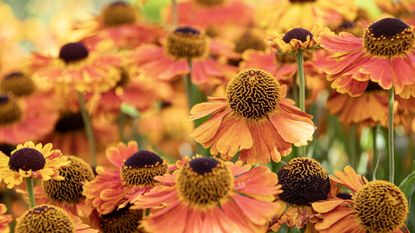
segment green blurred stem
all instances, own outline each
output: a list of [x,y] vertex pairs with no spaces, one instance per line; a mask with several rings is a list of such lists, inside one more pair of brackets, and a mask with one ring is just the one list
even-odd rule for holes
[[387,92],[389,93],[388,110],[388,150],[389,170],[389,182],[394,183],[395,168],[394,159],[395,161],[394,150],[394,105],[394,87],[393,87]]
[[88,113],[85,106],[85,100],[83,94],[80,92],[78,92],[79,105],[81,112],[87,138],[88,142],[89,150],[91,158],[91,165],[92,167],[96,167],[96,153],[95,140],[92,127],[91,121]]
[[125,142],[126,141],[125,137],[124,132],[126,117],[124,113],[120,110],[120,112],[118,118],[118,125],[119,137],[122,142]]
[[30,209],[34,207],[35,205],[35,200],[33,188],[34,184],[33,183],[33,179],[31,178],[26,178],[25,180],[26,184],[26,188],[29,196],[29,205]]
[[377,173],[379,161],[380,160],[378,151],[377,136],[379,127],[378,123],[376,126],[372,128],[372,133],[373,149],[373,153],[372,170],[371,168],[372,175],[372,179],[375,180],[377,176]]
[[350,139],[350,148],[351,166],[355,169],[357,169],[358,165],[358,160],[356,144],[357,139],[356,134],[356,125],[354,124],[352,124],[350,130],[350,136],[349,141]]
[[[304,71],[304,67],[303,63],[304,63],[303,51],[301,50],[299,50],[296,55],[296,60],[298,69],[297,74],[298,74],[299,86],[299,107],[304,113],[305,111],[305,82]],[[306,156],[306,146],[304,146],[299,148],[299,155],[302,156]]]
[[172,12],[172,22],[173,28],[176,28],[178,24],[178,11],[177,2],[176,0],[172,0],[172,7],[171,5],[172,9],[171,8]]

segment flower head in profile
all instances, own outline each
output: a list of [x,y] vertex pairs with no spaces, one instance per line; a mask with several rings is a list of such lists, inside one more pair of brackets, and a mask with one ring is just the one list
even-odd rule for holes
[[10,215],[6,214],[7,210],[7,209],[6,205],[2,204],[0,204],[0,233],[8,233],[9,231],[9,225],[11,221],[12,223],[13,217]]
[[329,79],[333,81],[334,85],[340,85],[339,89],[345,92],[351,93],[356,96],[362,94],[370,81],[378,83],[384,89],[388,89],[395,87],[398,94],[407,86],[415,83],[415,73],[414,54],[415,34],[413,26],[409,25],[397,18],[385,18],[368,25],[362,39],[348,33],[341,33],[338,35],[331,34],[323,35],[320,39],[321,46],[328,51],[331,58],[320,66],[327,74]]
[[326,25],[332,27],[336,27],[341,24],[343,19],[354,20],[358,9],[355,3],[350,1],[334,0],[274,0],[272,1],[268,1],[268,4],[264,4],[262,7],[258,7],[256,15],[261,26],[271,30],[276,30],[280,32],[285,32],[295,27],[301,27],[310,30],[312,29],[314,25]]
[[117,146],[109,148],[106,153],[108,159],[112,166],[110,167],[98,167],[97,170],[98,175],[91,181],[85,184],[83,193],[94,208],[96,208],[99,214],[109,214],[115,209],[127,206],[132,200],[153,188],[156,182],[153,177],[164,175],[167,171],[167,166],[164,160],[153,152],[138,149],[137,143],[130,141],[128,144],[120,143]]
[[284,34],[275,33],[268,37],[268,45],[275,49],[279,53],[287,53],[296,52],[300,50],[315,49],[319,48],[318,40],[317,38],[323,34],[330,32],[327,28],[319,28],[315,27],[311,32],[309,30],[302,28],[294,28],[290,30]]
[[240,161],[235,163],[225,162],[212,158],[195,157],[177,162],[178,169],[172,174],[156,177],[160,184],[147,193],[137,198],[133,208],[144,209],[150,209],[150,214],[142,219],[142,225],[147,232],[169,232],[186,233],[197,232],[204,228],[203,232],[240,232],[244,233],[255,232],[265,232],[267,228],[267,223],[278,210],[279,205],[273,202],[275,194],[281,193],[280,187],[277,183],[277,176],[264,166],[252,167],[248,165],[243,165]]
[[[193,27],[187,26],[182,26],[169,33],[163,42],[163,47],[151,44],[145,44],[137,48],[133,53],[134,64],[138,65],[138,69],[143,75],[165,81],[170,81],[176,78],[187,74],[191,74],[192,82],[196,84],[200,84],[211,85],[224,83],[226,80],[226,75],[235,69],[212,58],[216,51],[222,51],[220,43],[215,43],[215,50],[211,46],[212,44],[205,33]],[[189,63],[191,60],[191,66]]]
[[39,140],[53,130],[53,123],[57,121],[58,115],[55,104],[51,104],[52,96],[50,92],[45,92],[34,94],[27,96],[16,97],[11,91],[7,94],[0,92],[0,143],[6,143],[14,145],[21,143],[23,143],[28,140]]
[[39,205],[32,208],[25,212],[22,216],[17,219],[16,230],[15,228],[16,233],[37,232],[54,232],[77,233],[97,233],[98,231],[83,223],[77,216],[71,215],[64,210],[58,207],[51,205]]
[[402,191],[395,185],[387,181],[379,180],[367,182],[367,179],[359,175],[348,165],[343,171],[337,171],[331,179],[342,187],[347,188],[352,193],[341,193],[334,197],[321,201],[312,203],[313,209],[322,215],[322,220],[315,224],[316,230],[323,233],[336,232],[340,233],[353,232],[359,233],[372,232],[387,232],[400,233],[409,232],[405,225],[406,220],[408,216],[408,201]]
[[271,160],[278,162],[291,151],[291,144],[298,146],[306,145],[307,141],[311,140],[315,128],[310,115],[299,110],[290,99],[285,98],[285,90],[270,73],[257,69],[247,69],[235,75],[228,84],[226,90],[226,97],[213,97],[207,102],[196,105],[191,109],[191,119],[195,120],[211,114],[211,118],[194,130],[191,135],[197,142],[210,149],[211,155],[219,155],[226,159],[230,159],[240,150],[240,159],[249,163],[267,163]]
[[12,151],[10,157],[0,152],[0,178],[10,189],[22,183],[24,178],[31,178],[44,180],[60,180],[65,179],[59,175],[59,168],[71,164],[67,157],[63,156],[59,150],[53,150],[50,143],[43,146],[41,143],[35,144],[30,141],[23,144],[17,145],[16,149]]
[[74,42],[72,43],[68,43],[62,46],[58,56],[51,56],[34,53],[29,64],[34,73],[34,77],[43,78],[65,90],[69,89],[84,92],[100,92],[105,91],[115,85],[119,77],[117,68],[121,66],[122,60],[118,55],[108,53],[104,53],[97,50],[92,50],[86,46],[83,42]]
[[296,227],[301,228],[305,227],[309,230],[314,229],[313,226],[319,219],[318,214],[311,209],[311,204],[318,201],[325,200],[333,193],[333,189],[330,183],[329,176],[326,170],[320,163],[313,159],[305,157],[298,157],[291,160],[278,171],[278,180],[283,192],[278,195],[278,202],[284,207],[282,212],[280,212],[274,217],[273,222],[270,228],[274,231],[278,231],[280,227],[284,224],[290,227]]

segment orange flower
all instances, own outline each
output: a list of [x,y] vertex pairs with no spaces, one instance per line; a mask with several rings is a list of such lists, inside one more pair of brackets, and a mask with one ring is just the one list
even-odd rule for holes
[[13,219],[11,215],[7,215],[6,212],[7,212],[7,208],[4,204],[0,204],[0,233],[9,233],[9,223],[12,222]]
[[99,167],[96,169],[98,174],[93,180],[85,184],[83,193],[86,197],[88,202],[97,210],[99,214],[107,214],[118,208],[126,207],[132,200],[153,188],[155,182],[153,179],[154,176],[162,175],[167,172],[167,165],[159,156],[151,152],[138,149],[137,143],[130,141],[128,144],[120,143],[115,147],[109,148],[106,153],[108,159],[112,166],[107,168]]
[[[328,74],[328,78],[333,80],[333,85],[339,85],[341,89],[347,89],[343,92],[348,92],[357,95],[362,94],[364,87],[368,85],[369,80],[377,83],[384,89],[389,89],[394,85],[397,93],[401,92],[405,86],[413,84],[415,80],[414,47],[415,39],[415,33],[413,27],[396,18],[385,18],[370,25],[366,30],[363,38],[358,38],[348,33],[341,33],[338,35],[325,35],[320,38],[321,46],[327,50],[332,54],[329,61],[322,65],[322,69]],[[351,90],[355,88],[359,90]]]
[[295,27],[302,27],[311,30],[314,25],[325,25],[335,27],[341,24],[343,19],[352,20],[356,17],[357,6],[353,2],[338,0],[272,0],[267,2],[263,7],[258,8],[257,15],[258,20],[261,26],[280,32],[285,32]]
[[[137,48],[133,55],[133,59],[138,66],[139,72],[148,77],[153,77],[160,80],[166,81],[170,81],[176,77],[191,73],[192,82],[196,84],[207,84],[211,85],[224,83],[226,79],[226,74],[235,70],[229,66],[222,64],[209,56],[215,51],[221,51],[216,47],[214,51],[210,46],[209,42],[204,34],[193,28],[189,27],[179,27],[171,33],[170,33],[162,47],[156,45],[148,44],[143,45]],[[189,65],[188,59],[191,59],[191,68]],[[217,41],[214,46],[219,46]]]
[[83,223],[77,216],[73,215],[58,207],[51,205],[39,205],[32,208],[25,212],[23,216],[19,217],[17,220],[16,229],[16,233],[35,232],[53,232],[58,231],[63,232],[86,233],[98,233],[98,231]]
[[102,92],[107,90],[115,85],[119,78],[118,69],[121,65],[121,59],[119,56],[112,54],[103,54],[95,50],[91,50],[85,46],[82,42],[64,44],[60,50],[58,57],[48,56],[42,55],[38,53],[34,53],[29,64],[30,69],[34,71],[34,77],[39,78],[43,78],[65,90],[70,89],[74,89],[80,92]]
[[230,159],[240,150],[240,160],[250,163],[268,163],[271,159],[276,162],[280,161],[282,157],[291,152],[291,144],[298,146],[306,145],[307,141],[311,140],[315,129],[312,120],[312,116],[300,111],[294,104],[292,100],[285,98],[285,91],[271,74],[262,70],[254,69],[249,69],[236,74],[227,86],[226,97],[211,97],[208,102],[195,105],[191,111],[191,119],[195,120],[211,114],[211,118],[193,131],[192,136],[197,142],[210,149],[212,155],[220,155],[225,159]]
[[273,231],[277,232],[283,224],[284,224],[291,228],[293,227],[302,228],[306,227],[306,232],[315,232],[314,225],[320,218],[319,214],[312,210],[311,204],[317,201],[323,200],[336,195],[337,190],[335,185],[331,184],[328,174],[325,168],[319,163],[316,160],[305,157],[298,157],[291,160],[278,171],[278,179],[281,186],[282,192],[278,195],[279,199],[277,202],[281,204],[283,207],[280,212],[275,215],[270,228]]
[[266,232],[268,222],[278,209],[279,205],[273,202],[275,194],[281,193],[280,188],[277,184],[277,176],[264,166],[252,167],[248,165],[242,165],[241,161],[235,163],[225,162],[211,158],[199,158],[181,161],[177,163],[178,169],[172,174],[161,176],[154,178],[161,183],[147,193],[137,198],[133,208],[142,209],[150,209],[150,214],[142,219],[142,225],[147,232],[169,232],[182,233],[205,232],[239,232],[243,233]]
[[120,72],[121,78],[118,82],[115,87],[101,94],[98,105],[98,111],[111,112],[119,112],[121,104],[124,103],[134,106],[141,111],[145,111],[154,105],[157,100],[170,98],[172,91],[170,86],[165,82],[164,82],[140,75],[134,73],[128,69],[122,69]]
[[102,10],[100,14],[90,21],[81,22],[76,26],[78,30],[87,30],[87,37],[82,40],[87,46],[95,47],[103,41],[109,40],[114,44],[116,48],[133,48],[143,43],[150,43],[157,42],[159,38],[165,34],[160,26],[153,25],[140,22],[140,16],[137,14],[138,10],[134,8],[134,6],[126,2],[120,1],[116,1],[105,6]]
[[350,190],[352,194],[346,193],[341,193],[334,197],[324,201],[316,202],[312,203],[313,209],[322,215],[322,220],[315,225],[316,229],[322,233],[327,233],[331,232],[344,233],[354,232],[358,233],[375,232],[383,232],[404,233],[409,232],[405,225],[405,223],[408,213],[408,202],[405,196],[398,187],[393,184],[386,181],[379,180],[368,182],[367,179],[359,175],[348,165],[344,170],[335,172],[335,176],[331,177],[333,181]]
[[396,17],[403,19],[411,25],[414,25],[415,21],[414,15],[415,9],[415,1],[411,0],[402,0],[398,1],[392,0],[377,0],[375,1],[377,5],[381,10],[381,11]]
[[28,140],[38,140],[53,130],[53,125],[56,121],[58,117],[57,110],[53,103],[53,99],[51,102],[52,92],[38,92],[31,95],[18,98],[16,98],[12,95],[5,95],[0,93],[0,143],[17,144],[22,143]]
[[[238,0],[192,0],[180,3],[178,3],[177,8],[178,12],[186,12],[178,15],[178,21],[179,25],[191,25],[209,31],[213,34],[220,34],[225,36],[230,32],[238,31],[245,28],[253,23],[253,12],[251,7],[242,1]],[[171,13],[168,14],[168,20],[171,20]]]

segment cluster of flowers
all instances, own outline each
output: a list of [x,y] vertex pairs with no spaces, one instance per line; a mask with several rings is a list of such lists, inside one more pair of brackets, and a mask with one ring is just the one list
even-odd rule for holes
[[[0,203],[0,232],[9,232],[11,222],[16,219],[15,233],[29,232],[224,233],[254,233],[277,232],[289,228],[300,228],[307,232],[408,233],[407,221],[410,209],[407,197],[394,182],[394,126],[400,126],[410,135],[415,128],[415,49],[415,1],[378,1],[378,6],[386,15],[374,20],[369,13],[350,2],[339,0],[264,0],[262,4],[253,5],[241,0],[190,0],[172,4],[163,11],[164,25],[146,23],[133,4],[117,1],[108,5],[90,21],[76,23],[74,30],[83,35],[80,39],[63,44],[55,55],[35,52],[18,67],[3,68],[0,83],[0,181],[8,195],[17,193],[30,203],[27,211],[11,208],[14,216],[7,213],[6,205]],[[326,92],[327,110],[347,126],[372,127],[389,127],[389,180],[369,180],[354,171],[358,164],[350,158],[352,165],[330,175],[307,148],[315,133],[324,134],[324,121],[309,114]]]

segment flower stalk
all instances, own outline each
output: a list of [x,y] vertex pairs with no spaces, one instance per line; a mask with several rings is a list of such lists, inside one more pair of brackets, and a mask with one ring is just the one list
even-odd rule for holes
[[[302,50],[298,50],[296,54],[296,59],[298,70],[297,72],[299,89],[299,96],[298,101],[299,107],[304,113],[305,111],[305,86],[304,67],[304,61],[303,52]],[[299,148],[299,155],[302,156],[306,156],[307,152],[306,150],[306,146],[304,146]]]
[[80,107],[82,117],[85,128],[89,149],[90,154],[91,158],[92,167],[96,167],[97,163],[96,162],[96,148],[94,135],[90,118],[85,106],[85,100],[83,94],[80,92],[78,92],[79,107]]
[[29,207],[30,209],[34,207],[35,205],[35,200],[33,188],[34,188],[33,185],[34,187],[33,183],[33,179],[31,178],[27,178],[25,179],[26,185],[26,189],[28,193],[29,199]]
[[395,159],[394,150],[394,87],[393,87],[387,92],[389,93],[388,104],[388,150],[389,170],[389,182],[394,183],[395,164],[394,163]]

